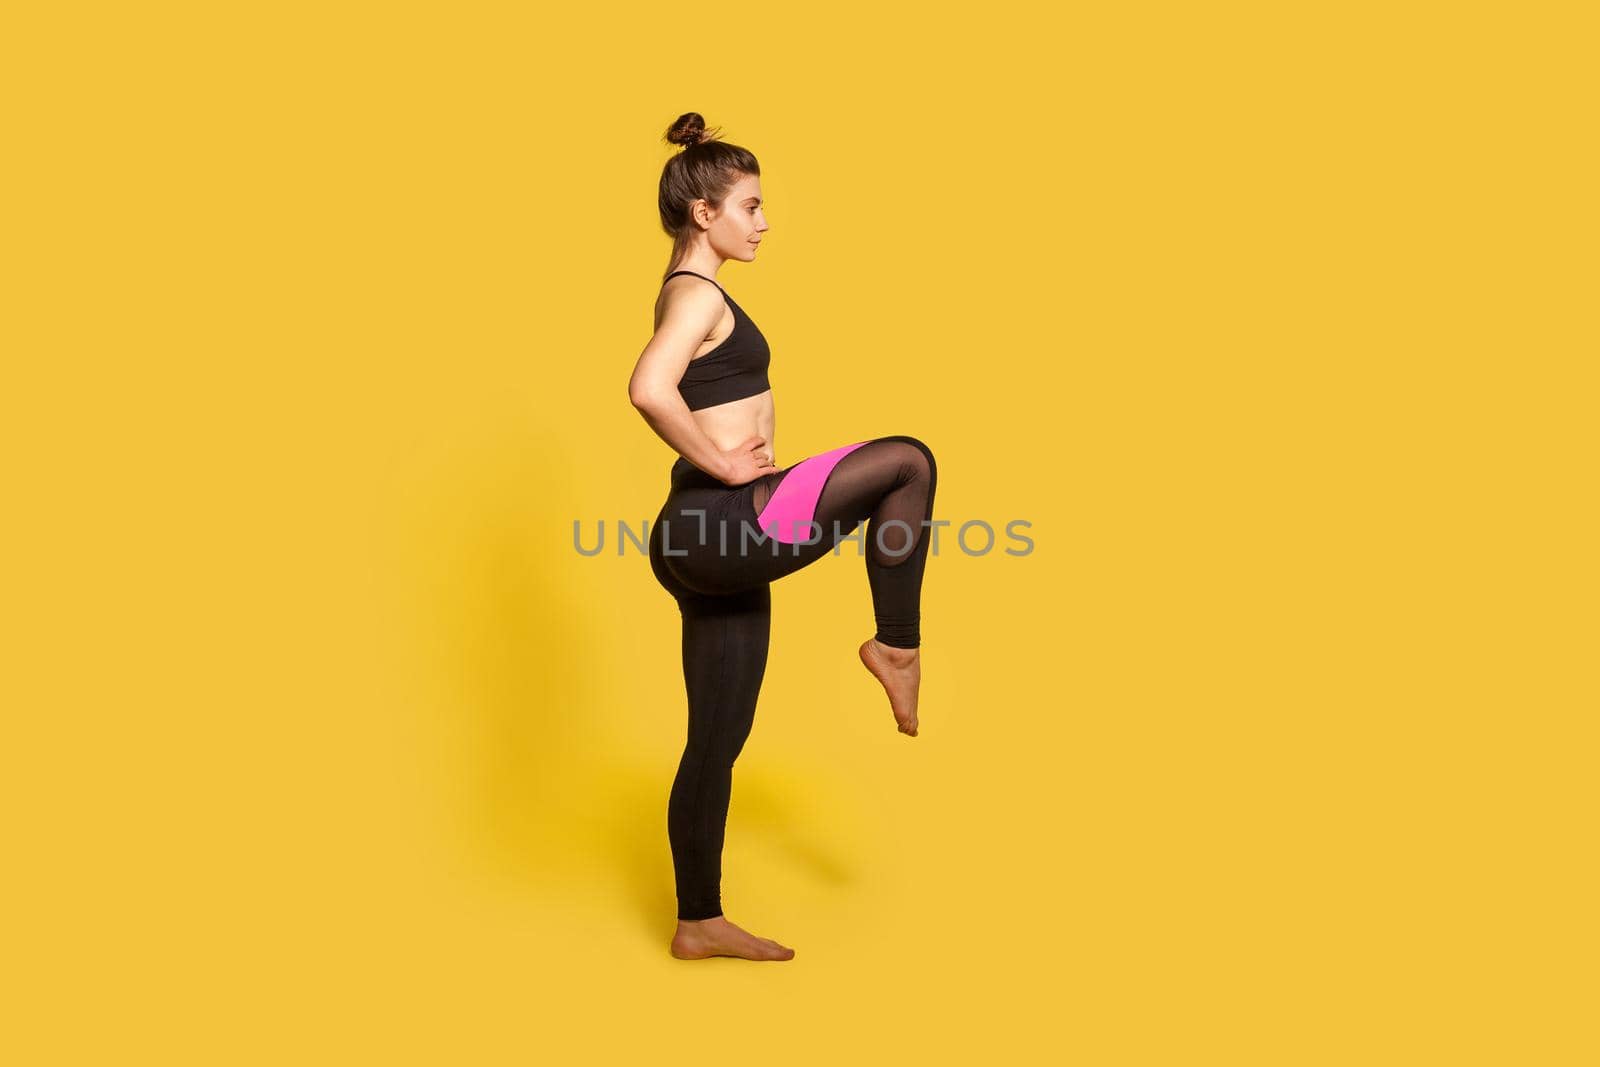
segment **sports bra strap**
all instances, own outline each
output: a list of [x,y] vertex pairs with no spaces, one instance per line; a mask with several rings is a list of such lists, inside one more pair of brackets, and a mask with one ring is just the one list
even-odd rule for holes
[[699,274],[695,272],[683,269],[681,269],[671,273],[663,280],[663,284],[671,278],[681,274],[688,274],[709,281],[721,290],[723,289],[715,280]]

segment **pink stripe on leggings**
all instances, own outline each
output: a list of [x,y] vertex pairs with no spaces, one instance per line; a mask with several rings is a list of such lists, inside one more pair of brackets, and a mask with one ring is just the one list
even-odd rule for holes
[[811,540],[810,523],[814,520],[817,503],[827,478],[838,462],[851,452],[869,442],[863,441],[837,448],[802,460],[785,475],[758,516],[758,525],[780,543],[789,544]]

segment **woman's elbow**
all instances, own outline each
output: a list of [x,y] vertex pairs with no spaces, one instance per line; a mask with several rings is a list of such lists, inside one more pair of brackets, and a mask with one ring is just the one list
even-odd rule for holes
[[641,412],[648,413],[660,410],[664,405],[664,394],[661,389],[647,384],[631,383],[629,389],[629,398],[632,405]]

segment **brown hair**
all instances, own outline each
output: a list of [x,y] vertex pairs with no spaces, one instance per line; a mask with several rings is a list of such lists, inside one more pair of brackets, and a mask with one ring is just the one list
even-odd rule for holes
[[714,206],[718,206],[741,175],[760,175],[759,165],[754,155],[745,148],[715,139],[716,130],[708,132],[701,114],[690,112],[682,115],[671,124],[664,138],[667,142],[684,146],[684,150],[666,161],[659,183],[658,204],[662,227],[675,241],[666,274],[670,274],[682,260],[696,228],[689,209],[695,200],[704,199]]

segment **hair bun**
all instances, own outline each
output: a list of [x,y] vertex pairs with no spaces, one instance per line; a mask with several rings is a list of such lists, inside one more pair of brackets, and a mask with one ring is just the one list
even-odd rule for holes
[[664,138],[669,142],[688,148],[712,139],[706,128],[704,118],[698,113],[690,112],[682,115],[672,123]]

